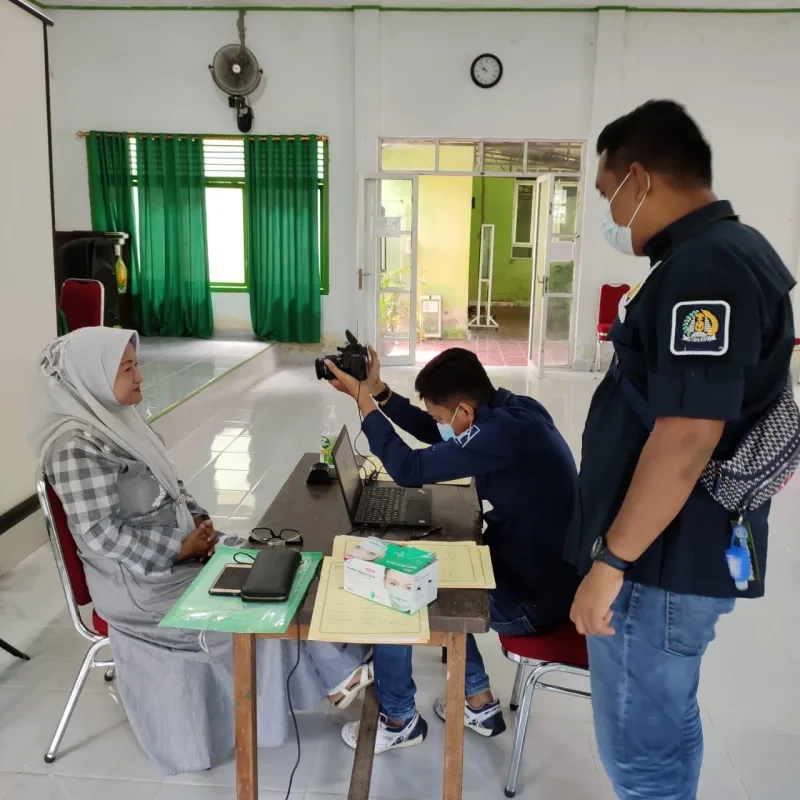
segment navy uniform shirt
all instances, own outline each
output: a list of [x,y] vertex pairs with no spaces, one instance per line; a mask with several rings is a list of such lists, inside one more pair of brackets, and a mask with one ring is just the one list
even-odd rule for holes
[[[789,293],[795,281],[764,236],[738,221],[729,202],[717,201],[673,223],[650,240],[644,250],[653,265],[647,279],[624,297],[610,336],[622,372],[644,397],[655,417],[681,417],[725,421],[724,433],[714,457],[725,458],[786,386],[794,340],[793,316]],[[738,593],[728,571],[724,554],[731,537],[731,515],[698,484],[676,518],[638,560],[626,576],[631,580],[673,592],[719,597],[762,596],[767,555],[768,503],[749,515],[762,580]],[[607,533],[622,504],[649,433],[609,372],[595,392],[584,428],[578,502],[564,556],[582,572],[588,571],[593,540]]]
[[[579,580],[576,569],[562,559],[567,530],[573,513],[577,484],[577,469],[570,450],[544,407],[535,400],[499,388],[490,402],[479,407],[474,425],[457,438],[443,443],[436,424],[427,413],[395,393],[382,408],[383,413],[371,413],[364,419],[363,428],[372,450],[395,482],[404,486],[417,486],[466,477],[474,478],[476,490],[484,507],[485,543],[489,546],[499,595],[525,607],[538,626],[566,621]],[[431,447],[413,450],[399,436],[388,420]]]

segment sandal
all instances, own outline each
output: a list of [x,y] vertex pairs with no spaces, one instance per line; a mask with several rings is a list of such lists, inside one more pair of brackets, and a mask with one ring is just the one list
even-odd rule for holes
[[[347,709],[368,687],[374,683],[374,675],[372,662],[361,665],[328,694],[331,696],[342,695],[340,699],[332,704],[338,709]],[[359,676],[357,682],[349,687],[355,676]]]

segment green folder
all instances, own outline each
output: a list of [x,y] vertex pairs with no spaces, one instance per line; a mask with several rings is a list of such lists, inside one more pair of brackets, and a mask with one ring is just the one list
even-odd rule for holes
[[185,592],[159,624],[164,627],[169,627],[237,633],[273,633],[278,634],[286,632],[316,574],[323,557],[320,552],[303,552],[300,566],[297,571],[288,600],[281,602],[243,602],[239,597],[210,595],[209,589],[225,566],[234,562],[235,553],[249,554],[255,557],[259,551],[218,545],[215,553]]

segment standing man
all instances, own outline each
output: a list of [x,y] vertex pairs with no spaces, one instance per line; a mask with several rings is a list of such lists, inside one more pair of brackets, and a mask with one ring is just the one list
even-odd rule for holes
[[710,458],[726,458],[787,384],[794,332],[789,292],[795,281],[765,238],[738,220],[729,202],[718,200],[712,191],[711,150],[694,121],[673,101],[651,101],[606,126],[597,141],[599,160],[596,187],[607,203],[604,231],[610,244],[623,253],[650,258],[650,274],[623,299],[611,333],[616,362],[593,396],[584,432],[578,508],[564,555],[586,575],[574,600],[570,618],[588,638],[595,726],[601,758],[620,799],[695,800],[702,761],[703,739],[697,696],[701,660],[720,616],[733,610],[735,599],[764,595],[769,502],[749,515],[754,576],[740,592],[730,574],[724,553],[731,543],[732,516],[697,483]]

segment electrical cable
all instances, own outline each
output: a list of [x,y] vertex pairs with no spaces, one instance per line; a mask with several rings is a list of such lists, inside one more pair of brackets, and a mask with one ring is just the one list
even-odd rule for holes
[[297,757],[289,779],[285,800],[290,800],[291,793],[294,779],[301,762],[302,753],[301,742],[296,714],[294,710],[291,697],[290,684],[291,679],[299,667],[301,655],[301,635],[300,628],[299,617],[296,613],[295,617],[296,627],[296,640],[297,646],[295,663],[286,679],[286,691],[290,714],[292,719],[294,728],[297,748]]

